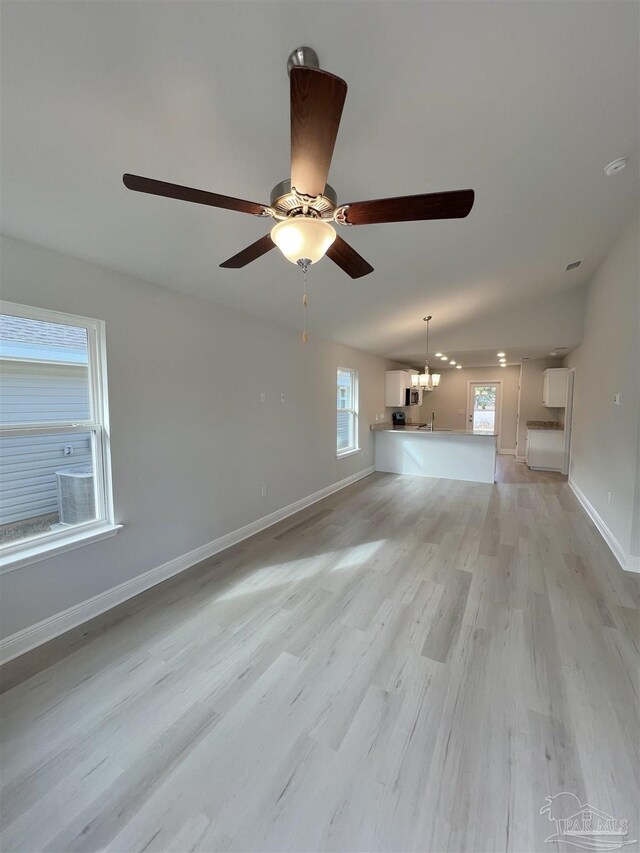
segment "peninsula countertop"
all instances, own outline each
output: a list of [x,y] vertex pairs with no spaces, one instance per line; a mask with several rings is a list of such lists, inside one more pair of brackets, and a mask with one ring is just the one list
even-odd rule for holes
[[396,426],[391,423],[385,422],[379,422],[370,425],[370,430],[376,432],[419,433],[434,436],[440,435],[445,436],[450,435],[480,437],[497,437],[499,433],[491,431],[452,429],[434,429],[433,432],[430,428],[421,427],[417,424],[408,424],[404,426]]

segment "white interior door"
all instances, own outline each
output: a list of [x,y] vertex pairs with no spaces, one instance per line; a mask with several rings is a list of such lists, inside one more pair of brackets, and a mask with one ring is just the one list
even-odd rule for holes
[[467,419],[467,427],[476,431],[493,432],[501,433],[501,383],[496,381],[490,382],[470,382],[468,384]]

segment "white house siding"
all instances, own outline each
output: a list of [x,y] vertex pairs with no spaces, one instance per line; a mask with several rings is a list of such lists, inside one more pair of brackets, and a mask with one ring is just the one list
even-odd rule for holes
[[88,370],[86,365],[2,360],[0,364],[0,413],[3,425],[33,422],[87,420],[89,416],[89,397]]
[[[0,438],[0,525],[57,512],[58,507],[56,471],[71,469],[90,469],[92,464],[90,434],[71,433],[36,436],[15,436]],[[89,418],[89,391],[86,365],[12,361],[4,360],[0,361],[0,415],[4,424],[81,420]],[[72,454],[65,457],[64,448],[71,446]]]

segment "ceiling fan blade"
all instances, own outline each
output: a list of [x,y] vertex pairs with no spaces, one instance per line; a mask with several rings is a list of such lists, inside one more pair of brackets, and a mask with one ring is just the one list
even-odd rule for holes
[[270,234],[266,234],[237,254],[220,264],[220,267],[235,269],[242,268],[258,258],[275,247],[275,243],[272,240]]
[[344,206],[344,217],[347,224],[355,225],[424,220],[463,218],[469,214],[474,202],[474,190],[464,190],[373,200],[351,203]]
[[345,241],[337,234],[335,240],[326,252],[327,256],[352,278],[358,278],[373,272],[374,268]]
[[215,207],[256,215],[264,215],[265,206],[257,203],[206,191],[130,174],[123,174],[123,182],[128,189],[140,192],[202,204]]
[[291,171],[291,185],[300,193],[314,197],[324,192],[347,90],[346,81],[325,71],[296,65],[290,73]]

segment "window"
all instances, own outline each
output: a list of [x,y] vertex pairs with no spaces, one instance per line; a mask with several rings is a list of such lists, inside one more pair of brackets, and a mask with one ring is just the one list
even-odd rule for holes
[[118,531],[113,523],[110,475],[104,337],[104,324],[98,321],[0,302],[0,565],[12,567]]
[[358,448],[358,378],[356,370],[345,368],[337,368],[337,455],[341,456],[355,452]]

